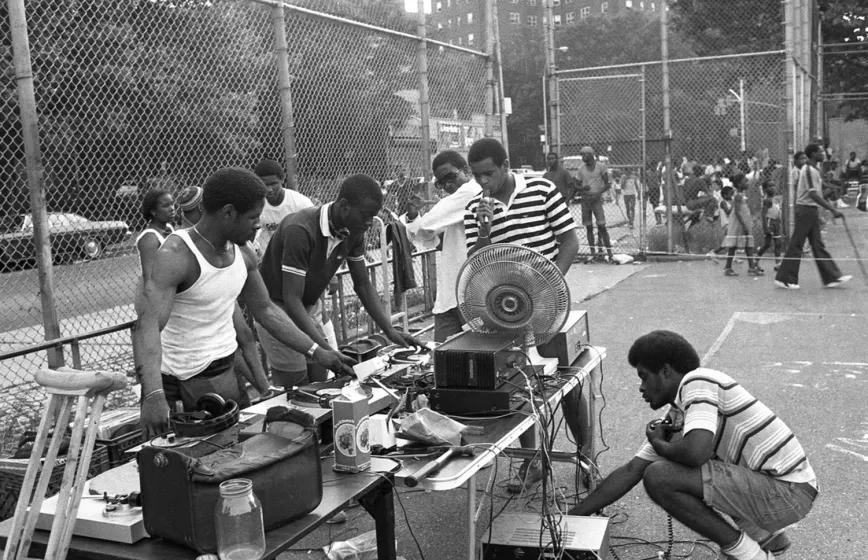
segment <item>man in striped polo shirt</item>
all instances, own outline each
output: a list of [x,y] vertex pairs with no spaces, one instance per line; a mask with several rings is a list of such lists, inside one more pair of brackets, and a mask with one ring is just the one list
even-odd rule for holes
[[[468,152],[468,162],[474,177],[483,190],[472,198],[465,208],[464,223],[468,256],[491,243],[513,243],[538,251],[556,264],[563,275],[567,273],[578,251],[578,240],[573,219],[561,194],[553,183],[543,178],[526,179],[521,175],[510,173],[507,155],[501,143],[494,138],[485,138],[475,142]],[[574,389],[562,401],[565,420],[579,447],[591,440],[580,420],[581,391]],[[517,478],[508,484],[508,491],[518,493],[541,479],[543,475],[541,461],[525,461],[520,467]],[[535,447],[535,433],[528,431],[519,438],[523,448]]]
[[806,516],[817,494],[816,476],[801,445],[786,424],[731,377],[721,372],[701,367],[697,352],[683,337],[673,332],[660,330],[649,333],[636,340],[629,351],[628,360],[639,376],[641,397],[655,410],[667,407],[663,416],[646,427],[646,441],[631,460],[613,471],[586,499],[569,513],[576,515],[589,515],[616,501],[641,481],[652,499],[672,516],[701,535],[717,543],[727,558],[739,560],[769,560],[789,547],[790,541],[782,530]]

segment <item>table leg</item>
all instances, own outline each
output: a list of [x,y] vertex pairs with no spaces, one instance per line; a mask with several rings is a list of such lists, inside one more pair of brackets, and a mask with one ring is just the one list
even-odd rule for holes
[[475,560],[476,545],[475,522],[476,496],[476,477],[474,473],[467,481],[468,497],[468,508],[467,512],[468,520],[468,560]]
[[393,486],[391,481],[383,479],[382,483],[366,495],[360,498],[359,502],[372,517],[375,521],[378,556],[378,560],[396,560],[395,527],[393,493]]

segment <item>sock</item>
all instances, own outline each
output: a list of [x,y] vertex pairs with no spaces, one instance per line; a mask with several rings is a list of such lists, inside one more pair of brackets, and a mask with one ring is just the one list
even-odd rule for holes
[[763,552],[760,548],[759,544],[742,531],[738,540],[730,546],[721,550],[726,554],[737,560],[753,560],[756,558],[763,558]]

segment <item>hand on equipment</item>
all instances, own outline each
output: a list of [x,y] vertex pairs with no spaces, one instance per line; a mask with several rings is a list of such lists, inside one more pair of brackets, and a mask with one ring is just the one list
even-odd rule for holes
[[649,442],[653,445],[657,442],[664,442],[669,441],[673,427],[668,418],[666,419],[659,419],[649,422],[646,428],[646,436]]
[[330,370],[338,376],[345,375],[356,378],[355,370],[351,367],[356,364],[356,360],[340,352],[324,348],[320,346],[314,351],[313,360],[317,363]]
[[401,346],[410,347],[424,347],[424,344],[408,333],[392,328],[390,332],[386,333],[390,341]]
[[144,438],[148,440],[168,432],[169,430],[169,408],[166,397],[161,393],[144,398],[141,405],[141,409],[140,424]]

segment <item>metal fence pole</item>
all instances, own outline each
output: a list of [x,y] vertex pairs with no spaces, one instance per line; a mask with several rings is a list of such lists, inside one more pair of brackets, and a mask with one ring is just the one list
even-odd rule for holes
[[504,104],[505,102],[505,97],[503,75],[502,52],[501,38],[499,26],[498,6],[497,1],[493,3],[492,17],[495,37],[496,60],[498,75],[498,88],[499,92],[498,99],[499,115],[501,126],[501,141],[507,154],[509,154],[508,132],[507,125],[507,117]]
[[[42,158],[39,141],[38,118],[24,0],[8,0],[9,21],[12,41],[16,88],[19,106],[25,157],[26,171],[33,222],[33,238],[36,249],[41,306],[45,340],[61,338],[55,302],[54,277],[45,195],[42,180]],[[65,365],[62,348],[47,349],[48,366],[52,368],[57,368]]]
[[793,156],[795,152],[795,124],[794,115],[795,99],[794,95],[795,85],[794,44],[795,31],[794,26],[794,0],[784,0],[784,9],[785,54],[784,52],[785,72],[784,105],[785,105],[787,162],[784,166],[786,190],[785,223],[785,231],[791,232],[794,221],[794,206],[795,194],[790,171],[793,161]]
[[646,198],[647,196],[646,172],[647,168],[647,117],[646,94],[646,67],[643,63],[641,67],[640,89],[641,95],[641,166],[638,176],[641,187],[639,190],[639,206],[642,210],[639,214],[640,240],[640,254],[645,254],[647,250]]
[[492,137],[494,134],[494,116],[496,112],[496,81],[494,73],[495,48],[494,11],[494,4],[495,0],[486,0],[485,4],[486,36],[486,44],[485,51],[487,55],[485,63],[485,126],[484,133],[485,137]]
[[545,0],[545,54],[546,74],[548,82],[548,106],[551,134],[548,139],[550,151],[560,153],[559,106],[557,67],[555,57],[554,34],[553,0]]
[[672,134],[670,120],[670,97],[668,47],[668,3],[664,0],[661,4],[660,24],[661,28],[662,94],[662,105],[664,144],[664,158],[665,174],[663,178],[665,182],[667,229],[667,252],[672,254],[674,250],[673,241],[673,216],[672,212],[673,192],[672,178],[673,176],[671,146]]
[[431,174],[430,166],[432,160],[430,134],[430,111],[431,107],[429,97],[426,18],[425,19],[424,0],[418,0],[418,9],[417,34],[419,38],[417,49],[417,65],[420,112],[420,130],[423,174],[427,181]]
[[278,2],[271,6],[274,40],[275,62],[278,73],[278,86],[281,104],[282,132],[284,148],[284,161],[287,174],[287,187],[297,191],[297,152],[295,138],[295,126],[293,114],[291,90],[291,78],[289,70],[288,49],[285,15],[283,5]]

